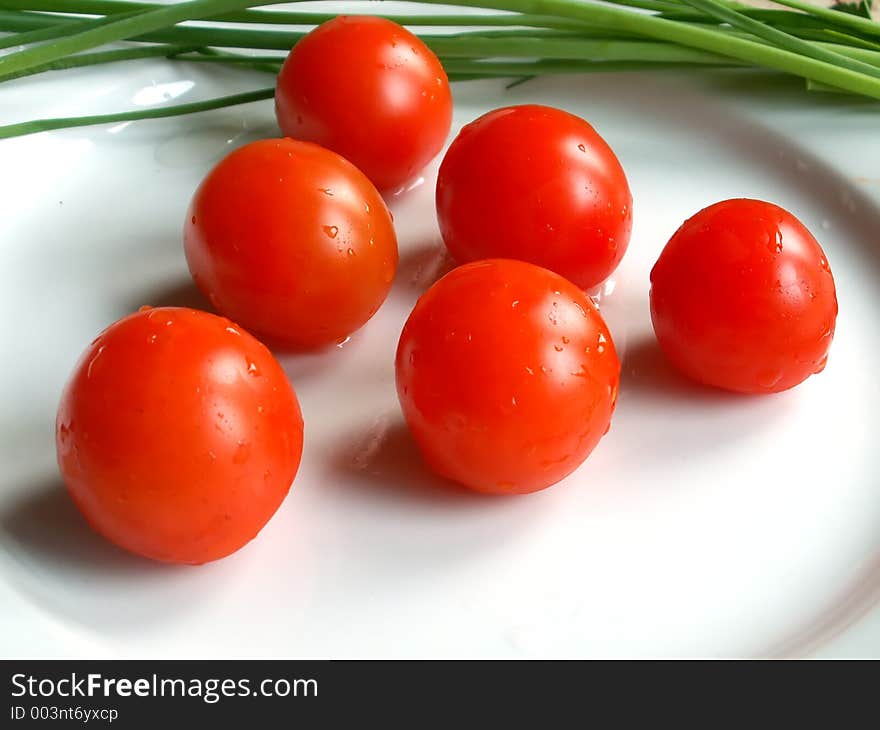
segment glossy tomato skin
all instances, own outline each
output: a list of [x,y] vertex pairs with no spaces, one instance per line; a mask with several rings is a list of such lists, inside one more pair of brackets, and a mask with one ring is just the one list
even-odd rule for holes
[[342,340],[361,326],[379,309],[391,286],[398,261],[397,243],[390,213],[375,187],[351,164],[338,155],[313,144],[287,139],[269,139],[249,144],[227,155],[208,175],[195,193],[186,219],[184,237],[186,258],[195,282],[217,310],[263,338],[288,347],[316,347]]
[[353,162],[383,191],[391,191],[412,179],[441,150],[449,132],[452,116],[452,99],[447,77],[441,63],[420,39],[402,27],[384,18],[360,16],[340,16],[317,27],[293,47],[278,76],[275,99],[277,119],[284,135],[314,142],[337,152]]
[[495,257],[521,259],[555,271],[586,290],[596,286],[609,276],[621,261],[628,245],[632,224],[632,196],[623,170],[613,151],[586,121],[564,111],[544,106],[528,105],[497,109],[466,125],[452,143],[441,164],[436,191],[437,213],[443,239],[452,256],[460,263]]
[[671,362],[683,373],[702,383],[741,393],[769,393],[789,389],[824,368],[834,332],[838,309],[834,281],[824,251],[806,227],[794,215],[771,203],[747,199],[734,199],[713,204],[686,221],[671,238],[651,272],[651,315],[659,344]]
[[200,564],[230,555],[255,537],[281,504],[297,472],[302,451],[303,423],[297,398],[281,367],[264,345],[225,318],[186,308],[146,308],[111,325],[85,350],[64,390],[57,415],[56,440],[59,466],[70,495],[93,528],[113,543],[133,553],[159,561]]
[[555,484],[582,463],[608,429],[616,401],[620,367],[610,333],[592,301],[573,284],[554,273],[528,263],[509,260],[486,260],[461,266],[440,279],[418,301],[401,334],[396,357],[397,392],[406,421],[428,464],[439,474],[480,492],[498,494],[529,493]]

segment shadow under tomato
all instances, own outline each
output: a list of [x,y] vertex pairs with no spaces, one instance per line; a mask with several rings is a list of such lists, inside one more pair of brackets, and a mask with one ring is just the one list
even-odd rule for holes
[[763,397],[734,393],[702,384],[688,378],[677,370],[667,359],[653,334],[642,338],[627,346],[622,356],[620,387],[621,397],[627,398],[631,394],[641,394],[646,396],[685,400],[710,405],[728,406],[733,401],[742,402],[746,400],[754,400]]
[[408,245],[400,251],[400,256],[393,290],[397,290],[403,295],[411,297],[413,293],[420,295],[444,275],[453,269],[456,265],[439,237],[437,237],[412,245]]
[[131,312],[137,311],[141,306],[162,307],[185,307],[215,313],[215,309],[209,301],[189,278],[138,295],[138,300],[131,299],[129,308]]
[[499,498],[473,491],[433,473],[424,461],[404,421],[387,415],[376,419],[370,426],[355,437],[353,446],[341,450],[332,466],[343,478],[340,483],[355,483],[359,489],[371,493],[374,497],[471,507],[484,506],[499,502]]
[[59,477],[27,488],[25,496],[0,515],[0,534],[35,561],[63,570],[82,569],[99,572],[102,576],[112,578],[115,573],[127,576],[173,570],[175,567],[152,562],[127,553],[106,540],[93,531],[76,508]]
[[322,487],[328,501],[343,506],[346,540],[357,547],[359,560],[370,566],[370,570],[385,577],[388,585],[412,585],[414,581],[427,580],[504,550],[545,530],[561,495],[544,492],[529,495],[499,496],[477,493],[434,474],[425,463],[402,418],[397,413],[380,416],[339,441],[340,447],[328,465],[329,477]]
[[[107,541],[93,531],[71,501],[59,477],[47,477],[21,490],[22,496],[9,500],[9,505],[0,515],[0,546],[12,559],[6,578],[33,601],[48,611],[104,634],[136,634],[195,610],[214,593],[218,576],[228,569],[228,558],[220,570],[215,562],[204,566],[171,565],[152,561],[126,552]],[[180,601],[181,595],[187,595],[187,601]]]
[[751,395],[734,393],[703,385],[685,377],[668,362],[652,334],[629,344],[623,354],[619,398],[610,433],[603,446],[610,449],[611,458],[633,470],[635,480],[648,479],[653,464],[669,465],[670,461],[691,464],[728,458],[749,442],[759,442],[775,429],[782,428],[795,411],[798,395],[790,393]]

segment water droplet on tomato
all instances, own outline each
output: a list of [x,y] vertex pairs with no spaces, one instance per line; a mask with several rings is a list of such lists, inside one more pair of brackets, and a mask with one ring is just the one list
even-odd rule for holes
[[250,453],[250,445],[245,441],[239,441],[233,456],[233,463],[238,464],[243,464],[248,460]]
[[143,305],[139,307],[137,311],[140,312],[145,312],[153,309],[154,308],[150,305]]
[[563,344],[567,344],[570,342],[570,338],[566,336],[562,336],[562,342]]
[[774,234],[770,234],[768,237],[768,242],[767,246],[771,253],[778,254],[783,252],[783,243],[782,232],[777,229]]
[[326,225],[322,227],[325,234],[332,239],[336,238],[338,231],[338,227],[331,225]]
[[96,353],[93,358],[89,362],[87,368],[87,379],[90,379],[93,373],[93,369],[106,348],[107,346],[103,345],[98,348]]
[[583,143],[577,145],[578,149],[583,153],[586,153],[586,147]]
[[355,252],[353,248],[348,248],[347,250],[347,254],[349,257],[353,257],[355,256]]
[[783,372],[780,370],[767,370],[758,374],[757,379],[759,385],[763,388],[771,389],[772,388],[779,383],[783,376]]
[[345,344],[349,342],[351,339],[350,335],[345,337],[345,338],[340,340],[336,342],[336,346],[341,349],[343,348]]
[[238,330],[231,326],[226,326],[225,331],[231,334],[235,335],[240,336],[240,332]]
[[813,374],[818,374],[824,370],[827,364],[828,357],[829,356],[825,355],[816,363],[813,369]]
[[156,334],[153,334],[148,337],[148,342],[149,344],[153,344],[157,341],[158,337]]
[[564,348],[563,347],[562,345],[554,345],[554,350],[558,352],[562,352]]
[[248,361],[248,368],[247,370],[248,374],[255,377],[260,375],[260,371],[257,365],[252,361]]

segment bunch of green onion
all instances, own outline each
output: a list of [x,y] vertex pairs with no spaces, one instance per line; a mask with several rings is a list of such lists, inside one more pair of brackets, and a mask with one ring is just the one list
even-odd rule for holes
[[[442,61],[451,80],[509,77],[523,79],[545,74],[699,67],[760,67],[802,77],[810,89],[835,90],[880,100],[880,25],[871,19],[869,0],[833,8],[817,7],[803,0],[773,0],[779,9],[754,8],[729,0],[419,0],[423,3],[446,6],[442,12],[412,15],[380,14],[410,28],[444,26],[448,33],[417,33]],[[115,0],[0,0],[0,64],[0,83],[20,77],[78,67],[152,57],[165,57],[177,62],[231,64],[275,75],[287,52],[310,27],[330,19],[334,14],[251,9],[279,3],[268,0],[187,0],[168,4]],[[0,127],[0,138],[72,126],[179,115],[271,98],[275,89],[269,88],[191,103],[88,117],[32,120]],[[456,14],[451,6],[478,8],[485,12]],[[364,3],[367,11],[381,10],[381,4]],[[290,25],[292,30],[277,30],[277,25]]]

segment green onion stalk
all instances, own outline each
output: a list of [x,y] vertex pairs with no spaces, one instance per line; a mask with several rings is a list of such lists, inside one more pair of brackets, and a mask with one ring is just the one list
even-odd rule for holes
[[[801,77],[807,89],[831,90],[880,100],[880,25],[871,18],[867,2],[852,7],[822,8],[800,0],[774,0],[778,8],[754,8],[732,0],[431,0],[417,0],[420,4],[446,6],[425,13],[381,15],[411,28],[438,56],[452,80],[505,78],[521,80],[548,74],[621,72],[633,70],[756,67]],[[331,13],[271,9],[281,0],[186,0],[169,5],[127,0],[0,0],[0,85],[18,79],[77,68],[162,56],[176,63],[197,63],[248,69],[259,75],[277,74],[285,54],[312,27],[334,17]],[[271,98],[274,90],[264,82],[253,91],[195,102],[86,117],[29,120],[0,127],[0,138],[69,127],[189,114]],[[445,33],[423,31],[428,27],[444,27]]]

